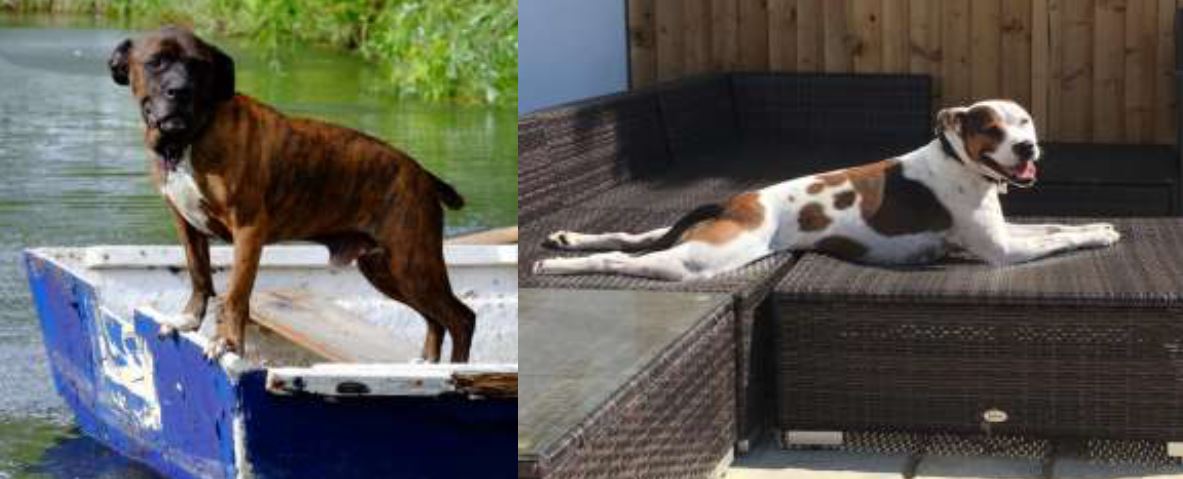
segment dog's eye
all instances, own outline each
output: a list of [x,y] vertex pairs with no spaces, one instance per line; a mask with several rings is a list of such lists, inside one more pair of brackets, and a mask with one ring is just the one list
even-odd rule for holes
[[1020,121],[1020,126],[1025,126],[1029,124],[1031,120],[1028,118],[1022,118]]
[[146,67],[151,70],[157,70],[162,66],[164,62],[162,58],[158,56],[156,56],[148,59],[145,63]]

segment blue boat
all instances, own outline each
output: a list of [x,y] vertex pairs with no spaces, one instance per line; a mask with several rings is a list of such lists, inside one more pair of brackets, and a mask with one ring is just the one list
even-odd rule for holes
[[[354,269],[330,269],[326,249],[314,246],[273,246],[265,250],[252,300],[252,318],[243,355],[228,354],[212,363],[202,356],[218,305],[213,302],[201,330],[170,337],[157,337],[161,325],[173,322],[189,291],[183,253],[178,247],[110,246],[26,250],[24,260],[56,387],[72,410],[82,431],[117,451],[174,478],[512,477],[516,475],[517,299],[516,246],[449,245],[445,253],[454,290],[477,312],[478,322],[469,364],[425,364],[415,361],[426,326],[414,312],[374,291]],[[229,247],[214,247],[211,253],[218,291],[224,291],[232,253]]]

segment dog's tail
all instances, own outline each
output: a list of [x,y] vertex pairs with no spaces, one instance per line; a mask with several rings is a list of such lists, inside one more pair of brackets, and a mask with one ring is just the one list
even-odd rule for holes
[[450,209],[457,210],[465,206],[465,199],[450,185],[432,174],[432,179],[434,182],[437,193],[441,202]]
[[650,243],[628,247],[621,251],[632,253],[648,252],[664,250],[674,246],[681,238],[684,233],[694,226],[702,222],[719,218],[724,213],[724,207],[719,204],[706,204],[698,207],[678,219],[675,223],[664,235]]

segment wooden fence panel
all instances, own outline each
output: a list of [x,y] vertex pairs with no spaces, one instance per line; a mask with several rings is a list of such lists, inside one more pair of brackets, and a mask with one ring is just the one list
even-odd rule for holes
[[[824,67],[824,25],[816,19],[824,17],[823,0],[798,0],[797,6],[798,10],[798,17],[796,37],[797,57],[796,70],[808,72],[822,71]],[[804,23],[799,19],[807,19]]]
[[770,68],[775,71],[796,71],[797,59],[797,0],[768,0],[769,24],[769,56]]
[[634,88],[707,71],[777,71],[929,74],[934,78],[934,97],[938,106],[960,105],[987,98],[1009,98],[1030,109],[1042,137],[1048,140],[1141,143],[1174,143],[1176,117],[1174,17],[1183,0],[628,0],[628,33],[631,80]]
[[1124,88],[1123,73],[1125,66],[1125,22],[1126,4],[1125,0],[1097,0],[1094,7],[1095,27],[1093,31],[1094,38],[1093,59],[1093,113],[1098,120],[1092,122],[1092,139],[1105,142],[1113,142],[1124,138],[1123,103]]
[[854,0],[850,12],[850,28],[854,36],[853,44],[851,47],[853,71],[861,73],[872,73],[884,71],[883,62],[882,0]]

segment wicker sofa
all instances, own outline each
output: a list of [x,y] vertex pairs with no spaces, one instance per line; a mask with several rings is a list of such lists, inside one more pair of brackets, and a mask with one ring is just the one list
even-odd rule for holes
[[629,289],[726,293],[733,296],[736,319],[738,442],[740,452],[769,425],[772,389],[771,348],[773,311],[766,296],[792,265],[792,255],[773,255],[737,271],[706,281],[674,283],[608,275],[559,277],[531,275],[529,267],[536,259],[561,254],[541,247],[545,234],[558,229],[581,231],[639,231],[670,224],[693,207],[783,179],[821,169],[839,168],[903,153],[926,140],[930,132],[930,80],[924,76],[732,74],[700,77],[562,106],[522,117],[519,122],[519,221],[521,232],[519,284],[525,288]]
[[[566,255],[541,246],[545,235],[560,229],[586,232],[642,231],[670,224],[692,208],[791,177],[878,160],[911,150],[932,138],[931,80],[925,76],[734,73],[702,76],[565,105],[523,116],[519,121],[519,221],[521,232],[519,283],[523,288],[608,289],[726,293],[734,298],[736,357],[736,448],[741,453],[775,421],[778,430],[792,429],[803,416],[786,413],[787,383],[785,344],[772,343],[793,313],[793,302],[803,300],[783,283],[799,258],[786,254],[770,256],[737,271],[706,281],[674,283],[611,275],[539,276],[531,274],[529,265],[540,258]],[[1013,192],[1002,199],[1008,214],[1076,216],[1156,216],[1180,214],[1179,153],[1171,146],[1046,144],[1039,188]],[[780,284],[776,302],[770,293]],[[870,421],[851,425],[873,427]]]

